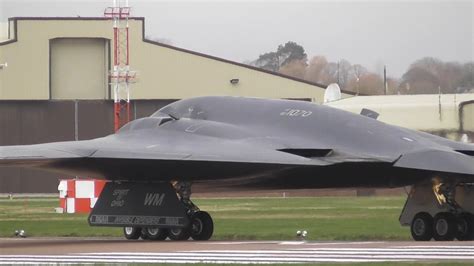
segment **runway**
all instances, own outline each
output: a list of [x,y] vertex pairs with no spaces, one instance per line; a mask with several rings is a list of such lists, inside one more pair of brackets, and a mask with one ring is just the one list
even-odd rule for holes
[[62,263],[239,263],[248,264],[299,263],[307,263],[382,262],[422,262],[445,261],[474,262],[474,242],[316,242],[294,241],[219,241],[197,242],[193,241],[175,242],[126,241],[119,239],[58,238],[31,238],[29,239],[0,239],[0,264],[39,264]]

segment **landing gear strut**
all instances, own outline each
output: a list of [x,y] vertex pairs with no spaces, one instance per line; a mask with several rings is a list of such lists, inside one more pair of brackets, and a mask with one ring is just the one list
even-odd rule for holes
[[169,237],[173,240],[186,240],[190,237],[195,240],[209,240],[213,233],[213,221],[210,215],[206,212],[201,210],[192,202],[190,198],[192,193],[191,188],[192,182],[175,182],[173,185],[179,197],[182,204],[184,204],[187,210],[187,213],[190,218],[190,223],[187,228],[171,229]]
[[[470,184],[459,184],[452,182],[442,183],[438,179],[434,179],[432,184],[428,183],[419,184],[412,187],[404,208],[400,217],[400,223],[403,225],[409,225],[411,229],[411,234],[414,240],[419,241],[428,241],[432,239],[439,241],[450,241],[457,239],[461,241],[470,240],[474,240],[474,220],[472,203],[474,200],[474,187]],[[458,203],[457,198],[464,199]]]

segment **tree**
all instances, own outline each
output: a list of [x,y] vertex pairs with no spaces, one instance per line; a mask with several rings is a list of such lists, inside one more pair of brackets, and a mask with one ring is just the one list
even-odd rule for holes
[[344,59],[342,59],[336,64],[338,65],[337,70],[337,77],[336,75],[337,82],[341,89],[345,89],[347,86],[351,77],[353,74],[353,68],[350,62]]
[[411,64],[408,70],[402,77],[401,88],[409,88],[408,93],[439,93],[440,89],[444,93],[452,93],[457,92],[459,88],[463,88],[466,82],[469,83],[469,70],[466,71],[466,64],[462,65],[457,62],[444,62],[438,59],[430,57],[426,57],[421,59],[420,59]]
[[448,63],[444,63],[439,79],[440,79],[440,85],[443,89],[444,88],[443,92],[448,93],[455,93],[460,84],[463,77],[463,68],[461,64],[456,62],[446,62]]
[[354,64],[353,67],[353,72],[356,79],[360,79],[360,77],[368,73],[368,70],[363,66],[359,64]]
[[419,67],[411,67],[402,77],[401,87],[406,89],[408,94],[429,94],[438,93],[440,86],[439,80],[437,76],[427,69]]
[[255,62],[255,66],[268,70],[276,72],[280,69],[279,58],[277,52],[270,52],[260,55],[259,57]]
[[362,75],[359,80],[359,90],[361,94],[372,95],[380,95],[384,94],[383,81],[382,77],[381,76],[374,73],[367,73],[363,75]]
[[351,91],[356,93],[357,94],[361,93],[360,92],[360,81],[361,77],[367,74],[368,74],[368,70],[366,68],[359,64],[354,64],[351,71],[347,78],[348,78],[347,83],[345,87],[345,90]]
[[280,68],[279,72],[286,75],[302,79],[304,78],[306,71],[306,67],[307,67],[306,63],[302,60],[294,60],[284,65]]
[[474,62],[471,62],[464,64],[462,68],[462,76],[459,82],[457,89],[461,92],[467,92],[474,89]]
[[306,71],[304,78],[309,81],[316,82],[321,82],[321,73],[328,63],[327,59],[323,56],[316,56],[311,59],[307,68]]
[[324,68],[322,70],[320,74],[320,79],[319,77],[320,82],[326,84],[337,83],[337,79],[338,67],[337,63],[331,62],[327,64],[326,64]]
[[290,63],[291,62],[296,60],[298,61],[302,61],[305,65],[307,62],[307,55],[303,47],[295,42],[288,41],[284,46],[280,45],[279,46],[277,52],[279,56],[280,61],[279,59],[280,66],[283,66]]
[[268,70],[277,72],[282,67],[288,64],[293,61],[300,61],[306,65],[307,61],[307,56],[303,47],[294,42],[289,41],[284,45],[279,45],[276,52],[271,52],[265,53],[259,56],[259,58],[255,61],[254,65],[261,68]]
[[401,93],[399,85],[399,80],[394,78],[389,78],[388,76],[387,81],[387,94],[402,94],[402,91]]

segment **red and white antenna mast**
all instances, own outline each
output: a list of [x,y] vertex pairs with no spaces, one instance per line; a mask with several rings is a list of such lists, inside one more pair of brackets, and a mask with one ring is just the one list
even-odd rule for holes
[[130,121],[130,85],[136,81],[136,72],[130,70],[129,61],[130,57],[129,40],[129,24],[130,8],[127,0],[126,1],[114,0],[113,2],[113,6],[105,9],[104,16],[113,20],[113,69],[110,73],[109,76],[113,90],[114,104],[114,130],[116,131],[125,124]]

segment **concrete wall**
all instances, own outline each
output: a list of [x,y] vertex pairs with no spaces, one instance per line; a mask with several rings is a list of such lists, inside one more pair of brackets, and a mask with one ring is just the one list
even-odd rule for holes
[[[300,98],[311,99],[320,103],[323,99],[324,89],[320,85],[272,73],[234,62],[150,41],[143,38],[144,28],[144,19],[130,19],[130,42],[131,56],[130,63],[133,69],[138,71],[139,82],[132,86],[131,95],[132,99],[176,99],[206,95],[231,95],[272,98]],[[10,20],[10,26],[15,29],[18,38],[8,43],[0,43],[0,62],[8,61],[9,67],[0,71],[0,99],[50,99],[50,40],[57,38],[103,38],[110,41],[112,37],[112,21],[100,19],[80,18],[64,18],[48,19],[20,18]],[[88,64],[81,61],[77,63],[77,72],[86,71]],[[230,79],[239,79],[239,83],[235,85],[230,83]]]

